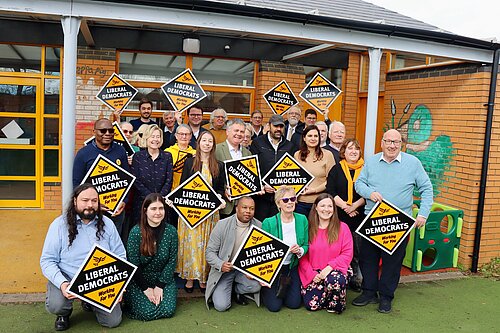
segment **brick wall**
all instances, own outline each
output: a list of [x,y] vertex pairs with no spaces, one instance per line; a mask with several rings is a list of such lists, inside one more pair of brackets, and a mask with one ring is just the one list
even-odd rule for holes
[[[404,116],[403,121],[409,120],[417,105],[422,104],[429,110],[432,122],[429,138],[417,135],[423,121],[401,125],[403,129],[413,131],[415,142],[408,143],[424,148],[427,144],[430,154],[423,153],[420,157],[433,167],[442,163],[449,163],[449,169],[444,174],[445,181],[442,185],[435,201],[457,207],[464,211],[464,221],[459,262],[466,267],[470,267],[475,231],[484,138],[487,111],[484,105],[487,101],[491,68],[476,64],[459,64],[450,66],[388,74],[386,84],[384,114],[386,123],[390,123],[391,115],[390,98],[393,97],[397,107],[396,122],[397,124],[408,101],[413,103],[407,115]],[[490,165],[489,169],[484,221],[481,245],[480,263],[488,262],[491,258],[500,256],[500,239],[497,235],[500,231],[500,219],[497,212],[500,196],[497,189],[500,184],[500,119],[497,115],[494,120]],[[453,151],[445,147],[439,147],[436,143],[447,136],[451,139]]]
[[288,64],[277,62],[266,61],[262,60],[259,65],[259,70],[256,87],[255,102],[255,109],[261,110],[264,115],[264,122],[266,122],[273,113],[273,112],[262,96],[269,90],[282,80],[286,81],[299,101],[299,105],[303,111],[310,106],[298,96],[304,87],[305,79],[304,69],[302,65]]
[[45,182],[43,187],[44,193],[44,202],[43,209],[50,209],[61,210],[62,206],[62,190],[60,182]]

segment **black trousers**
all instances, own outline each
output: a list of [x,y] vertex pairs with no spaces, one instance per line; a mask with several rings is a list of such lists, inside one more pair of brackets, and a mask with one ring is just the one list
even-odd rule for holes
[[[391,300],[394,298],[394,294],[399,282],[402,263],[405,255],[408,238],[402,242],[396,251],[391,256],[387,253],[363,238],[361,242],[361,246],[359,258],[359,262],[363,278],[362,286],[363,292],[373,296],[378,292],[381,298]],[[381,258],[382,260],[381,272],[379,278],[379,264]]]

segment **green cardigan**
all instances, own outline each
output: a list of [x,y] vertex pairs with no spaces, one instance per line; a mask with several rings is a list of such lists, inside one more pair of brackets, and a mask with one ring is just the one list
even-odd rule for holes
[[[307,217],[303,215],[298,213],[293,213],[295,220],[295,228],[297,241],[297,245],[303,248],[305,254],[308,250],[308,222]],[[274,216],[266,218],[262,223],[262,229],[267,232],[280,239],[282,239],[283,235],[281,219],[281,214],[279,213]],[[292,258],[290,265],[290,269],[298,265],[298,258],[295,254]],[[277,224],[276,218],[279,222]]]

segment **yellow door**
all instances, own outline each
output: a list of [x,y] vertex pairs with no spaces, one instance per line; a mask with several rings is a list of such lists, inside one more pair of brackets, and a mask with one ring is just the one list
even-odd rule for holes
[[42,170],[41,166],[42,144],[42,128],[41,101],[43,94],[40,90],[40,79],[34,78],[0,77],[0,207],[41,207],[42,185]]

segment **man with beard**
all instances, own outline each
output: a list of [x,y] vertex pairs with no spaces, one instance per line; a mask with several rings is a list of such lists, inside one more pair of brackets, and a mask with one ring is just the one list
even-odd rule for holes
[[[74,296],[68,293],[69,284],[86,258],[94,243],[108,250],[121,258],[126,259],[125,249],[118,233],[111,220],[101,214],[97,190],[90,184],[83,184],[75,188],[71,199],[64,215],[57,217],[51,224],[47,233],[40,261],[41,268],[44,275],[48,280],[45,306],[49,313],[57,315],[55,326],[55,331],[61,331],[69,328],[69,318],[72,312]],[[98,323],[105,327],[116,327],[121,323],[122,315],[121,307],[117,305],[110,313],[91,305],[85,304],[95,313]]]
[[[260,171],[263,178],[271,169],[285,153],[293,154],[294,150],[293,144],[283,137],[283,130],[285,123],[281,115],[273,114],[269,120],[269,131],[266,135],[262,135],[253,140],[250,149],[251,153],[258,156]],[[266,184],[264,187],[264,194],[254,196],[256,208],[255,217],[261,221],[270,216],[276,215],[278,211],[274,199],[274,188]]]
[[141,125],[146,124],[146,125],[150,125],[154,124],[154,121],[150,118],[151,116],[153,107],[152,102],[145,98],[144,98],[140,100],[139,106],[139,110],[141,117],[136,119],[131,120],[130,123],[132,124],[134,131],[137,131]]
[[286,114],[288,119],[285,122],[284,133],[285,139],[293,144],[293,149],[292,153],[299,149],[300,138],[305,127],[305,123],[300,121],[301,117],[301,109],[297,106],[292,106]]
[[[104,118],[97,120],[94,124],[94,139],[88,144],[80,149],[76,154],[73,167],[73,188],[77,187],[82,181],[99,154],[107,158],[125,170],[129,171],[127,153],[123,147],[114,142],[114,131],[113,126],[110,120]],[[119,233],[122,234],[122,228],[124,217],[123,211],[126,199],[119,207],[115,214],[107,216],[111,217]],[[101,209],[107,212],[109,209],[102,204]]]
[[240,272],[235,271],[231,263],[242,243],[251,226],[261,227],[261,222],[254,218],[255,206],[253,199],[249,197],[243,197],[238,200],[236,208],[236,214],[221,220],[216,224],[210,235],[210,238],[205,253],[207,262],[211,267],[206,288],[205,297],[207,308],[210,301],[212,301],[217,311],[225,311],[231,307],[231,298],[232,290],[235,290],[236,303],[243,305],[248,305],[245,294],[254,294],[254,298],[258,303],[258,298],[255,297],[255,293],[259,293],[261,286],[256,280],[250,279]]

